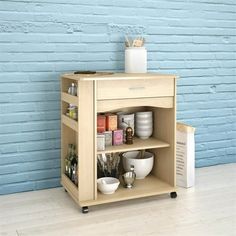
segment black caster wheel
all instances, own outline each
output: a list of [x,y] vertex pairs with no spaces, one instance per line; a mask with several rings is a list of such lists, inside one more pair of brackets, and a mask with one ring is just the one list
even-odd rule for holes
[[68,192],[66,191],[68,190],[64,189],[65,192]]
[[89,210],[87,206],[83,207],[82,208],[82,213],[85,214],[89,212]]
[[177,193],[175,192],[171,192],[170,195],[171,198],[177,198]]

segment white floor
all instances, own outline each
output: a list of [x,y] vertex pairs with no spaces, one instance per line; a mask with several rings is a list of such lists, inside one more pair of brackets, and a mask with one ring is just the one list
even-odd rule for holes
[[182,235],[192,236],[196,235],[207,236],[215,235],[230,236],[236,235],[236,164],[230,164],[197,169],[196,174],[196,184],[195,188],[178,190],[178,198],[172,199],[166,195],[155,197],[91,207],[89,214],[82,214],[77,206],[62,188],[0,196],[0,236],[48,236],[98,236],[102,235],[113,236],[119,235],[124,236],[143,236],[150,235],[154,236],[159,235],[167,236],[176,235]]

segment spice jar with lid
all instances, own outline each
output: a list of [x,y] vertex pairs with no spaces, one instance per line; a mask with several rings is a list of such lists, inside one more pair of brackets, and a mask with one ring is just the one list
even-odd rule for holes
[[69,117],[75,120],[77,120],[78,116],[78,114],[77,116],[78,110],[76,106],[72,104],[69,104],[68,111],[68,113]]

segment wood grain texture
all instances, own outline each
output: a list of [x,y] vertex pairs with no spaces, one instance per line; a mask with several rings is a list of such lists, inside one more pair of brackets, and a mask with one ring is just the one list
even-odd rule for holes
[[157,97],[153,98],[145,98],[139,99],[141,98],[133,99],[129,99],[128,101],[125,99],[105,100],[99,100],[97,103],[97,111],[100,112],[104,112],[108,111],[121,109],[124,110],[125,108],[136,107],[141,107],[150,106],[166,108],[172,108],[174,103],[173,98],[174,97]]
[[176,124],[175,115],[175,109],[166,109],[157,108],[153,109],[155,119],[154,122],[154,137],[155,137],[166,142],[170,144],[170,148],[160,149],[152,149],[152,150],[155,154],[156,161],[153,168],[152,173],[162,180],[168,183],[173,186],[175,186],[175,144],[176,146],[175,141],[176,141],[175,136],[175,122]]
[[162,141],[155,138],[151,138],[144,140],[134,137],[132,145],[123,144],[118,146],[113,146],[105,147],[107,148],[103,151],[97,151],[97,154],[106,153],[124,152],[127,151],[139,150],[155,148],[162,148],[171,146],[167,143]]
[[61,94],[61,100],[67,102],[69,105],[69,103],[72,104],[77,105],[78,103],[78,97],[77,96],[73,96],[67,93],[63,92]]
[[73,199],[75,201],[78,203],[78,189],[72,182],[65,174],[62,174],[61,183],[64,188],[68,191],[70,195]]
[[79,109],[78,124],[79,128],[78,137],[78,143],[79,169],[78,173],[79,177],[79,192],[78,196],[80,201],[91,200],[95,199],[95,176],[94,178],[95,172],[95,147],[94,138],[95,134],[94,119],[95,115],[94,112],[94,92],[93,81],[79,81]]
[[78,130],[78,122],[70,118],[63,114],[62,113],[61,119],[63,124],[64,124],[72,129],[77,132]]
[[153,73],[144,73],[146,74],[140,73],[141,74],[134,73],[130,74],[122,73],[115,73],[105,74],[103,75],[98,73],[93,75],[75,74],[69,73],[71,74],[64,74],[62,77],[62,78],[67,79],[81,81],[89,81],[94,80],[92,81],[117,80],[135,80],[139,79],[143,80],[143,78],[148,79],[164,79],[162,78],[169,79],[177,79],[178,77],[179,76],[168,74],[170,75],[165,74]]
[[110,80],[97,81],[97,100],[119,99],[144,98],[174,96],[174,79],[158,78],[154,79],[145,79],[145,76],[142,78],[134,80],[120,80],[122,79],[110,81]]
[[139,180],[135,180],[135,186],[131,189],[124,188],[122,185],[122,181],[117,190],[114,194],[110,195],[100,194],[102,193],[98,192],[96,201],[86,201],[80,202],[80,205],[85,206],[97,205],[102,204],[121,201],[139,198],[143,197],[147,197],[155,195],[159,195],[165,193],[169,193],[177,190],[172,186],[160,180],[157,177],[150,175],[145,178],[146,179]]
[[[76,199],[72,191],[68,191],[74,200],[81,206],[101,204],[155,195],[175,191],[175,151],[175,124],[176,120],[175,113],[175,104],[176,100],[175,87],[175,77],[167,75],[161,76],[157,74],[114,74],[101,76],[96,75],[89,77],[95,79],[78,79],[77,83],[78,87],[78,98],[70,96],[63,92],[67,90],[65,87],[71,79],[75,79],[75,75],[70,76],[64,75],[62,76],[62,112],[65,113],[65,103],[72,101],[77,103],[79,109],[78,122],[72,120],[62,114],[62,123],[66,125],[75,131],[78,131],[72,141],[77,142],[79,161],[79,182],[78,199]],[[151,149],[155,154],[154,167],[152,172],[153,176],[149,176],[143,181],[137,181],[138,187],[136,191],[129,192],[120,188],[115,195],[105,197],[97,192],[96,175],[97,177],[97,154],[115,152],[122,152],[140,149]],[[97,112],[102,110],[113,111],[122,108],[122,111],[131,112],[149,110],[153,110],[154,116],[154,127],[153,138],[146,140],[135,139],[133,145],[124,145],[108,147],[102,152],[96,150],[96,120]],[[66,189],[71,189],[71,183],[61,181]],[[61,138],[70,140],[66,129],[63,129],[65,135]],[[161,151],[162,147],[167,150]],[[65,142],[63,142],[64,148],[65,150]]]

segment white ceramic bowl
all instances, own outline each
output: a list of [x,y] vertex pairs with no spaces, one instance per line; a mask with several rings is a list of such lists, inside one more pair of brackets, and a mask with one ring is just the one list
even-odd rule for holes
[[132,164],[134,167],[134,171],[136,174],[136,179],[144,179],[151,171],[153,167],[154,160],[154,156],[153,154],[149,152],[146,152],[145,151],[143,159],[137,157],[141,156],[139,155],[140,151],[129,151],[131,152],[126,152],[122,154],[122,160],[125,171],[130,171],[130,168]]
[[152,128],[153,127],[152,123],[148,124],[136,124],[136,128],[141,129],[145,129]]
[[148,130],[153,129],[153,128],[152,124],[148,125],[138,125],[137,124],[136,129],[141,130]]
[[149,111],[145,112],[137,112],[135,113],[136,119],[139,118],[144,118],[142,119],[147,118],[145,119],[149,118],[152,118],[153,114],[152,115],[152,111]]
[[153,125],[153,124],[152,120],[148,120],[144,119],[142,120],[136,120],[136,124],[137,126],[148,125]]
[[136,129],[135,132],[136,134],[139,138],[144,140],[149,138],[152,134],[153,133],[153,129],[151,128],[149,129]]
[[97,179],[97,186],[100,192],[102,192],[104,194],[113,194],[117,189],[120,183],[121,182],[117,179],[112,177],[105,177]]
[[136,117],[136,121],[141,120],[152,120],[153,119],[152,116],[146,116],[148,117],[144,116],[145,117],[141,116],[136,116],[135,119]]

